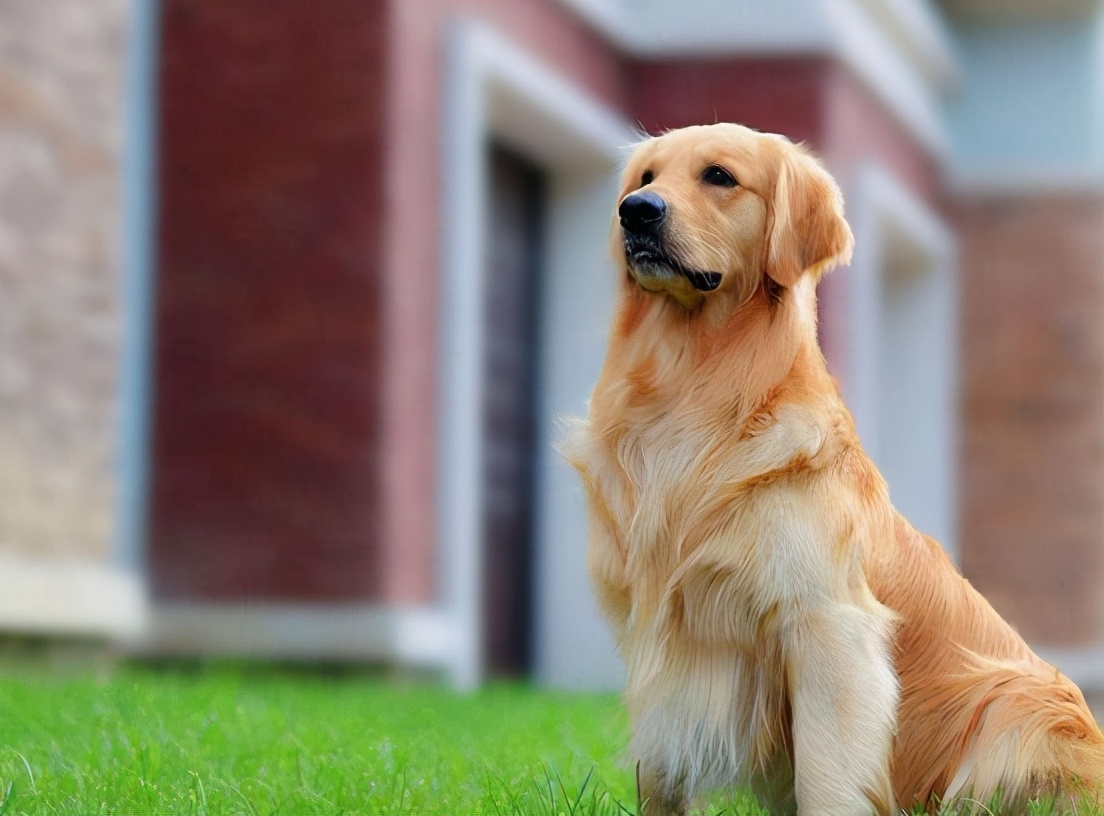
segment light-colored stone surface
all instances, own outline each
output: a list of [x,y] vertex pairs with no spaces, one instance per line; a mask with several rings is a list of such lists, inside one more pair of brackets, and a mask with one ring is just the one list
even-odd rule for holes
[[119,233],[120,201],[119,160],[123,123],[123,83],[129,0],[0,0],[0,554],[104,559],[108,552],[113,515],[116,393],[120,332]]
[[0,624],[3,628],[29,633],[46,633],[93,637],[105,635],[134,639],[144,634],[147,621],[145,589],[136,573],[116,569],[109,565],[74,559],[58,560],[0,554]]

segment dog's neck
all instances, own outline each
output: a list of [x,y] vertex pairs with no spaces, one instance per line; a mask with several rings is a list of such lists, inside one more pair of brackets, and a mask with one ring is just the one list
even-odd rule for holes
[[645,291],[630,283],[624,288],[614,324],[603,378],[623,399],[650,412],[659,406],[670,410],[683,403],[724,414],[729,421],[742,422],[774,398],[782,384],[830,380],[816,340],[815,282],[808,278],[791,289],[778,291],[764,284],[741,303],[724,291],[705,299],[699,308],[690,311],[665,295]]

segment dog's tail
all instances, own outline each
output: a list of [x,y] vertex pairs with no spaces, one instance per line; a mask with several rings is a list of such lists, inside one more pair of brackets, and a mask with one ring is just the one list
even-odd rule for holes
[[1033,666],[1004,666],[991,675],[987,693],[978,701],[963,760],[946,791],[945,800],[965,794],[982,804],[996,798],[1008,805],[1036,797],[1070,796],[1088,797],[1097,802],[1104,801],[1104,737],[1078,688],[1057,670],[1040,662]]

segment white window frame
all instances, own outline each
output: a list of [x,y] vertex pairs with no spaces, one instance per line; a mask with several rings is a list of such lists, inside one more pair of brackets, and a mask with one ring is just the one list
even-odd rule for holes
[[905,242],[911,254],[924,259],[924,286],[931,287],[933,313],[928,316],[933,329],[931,340],[932,363],[941,378],[942,398],[936,407],[944,447],[942,469],[935,482],[941,492],[939,499],[945,509],[945,529],[922,530],[937,537],[952,559],[958,561],[957,523],[958,407],[959,403],[957,357],[960,349],[957,318],[958,306],[956,271],[957,247],[953,233],[929,207],[882,166],[872,163],[860,167],[852,182],[848,202],[857,247],[849,270],[850,288],[848,315],[850,326],[844,393],[869,456],[877,463],[880,456],[880,355],[886,340],[882,311],[886,272],[885,258],[891,242]]

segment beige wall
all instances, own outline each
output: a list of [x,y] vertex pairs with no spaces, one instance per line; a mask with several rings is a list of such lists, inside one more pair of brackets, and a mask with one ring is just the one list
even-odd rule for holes
[[103,560],[109,551],[113,517],[116,395],[120,324],[119,242],[120,188],[118,168],[123,126],[123,73],[129,13],[129,0],[0,0],[0,556],[74,556]]

